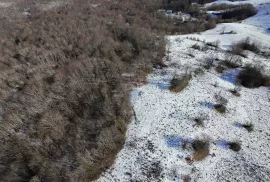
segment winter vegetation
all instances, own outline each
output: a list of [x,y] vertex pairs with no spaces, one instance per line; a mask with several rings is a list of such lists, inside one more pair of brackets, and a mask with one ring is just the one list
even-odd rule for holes
[[269,135],[270,67],[269,59],[270,45],[268,12],[270,0],[225,1],[205,0],[70,0],[64,1],[44,0],[0,0],[0,145],[0,181],[6,182],[89,181],[105,182],[118,181],[185,181],[215,182],[232,181],[270,181]]
[[[133,86],[145,84],[147,76],[154,69],[161,69],[167,66],[163,62],[166,43],[163,35],[192,33],[216,27],[215,22],[191,3],[196,1],[181,1],[143,0],[116,1],[80,0],[56,1],[48,0],[44,1],[24,0],[8,2],[1,0],[0,9],[1,38],[0,53],[0,67],[1,71],[0,82],[0,140],[1,144],[0,155],[0,181],[90,181],[98,178],[100,174],[112,165],[116,155],[123,146],[126,138],[127,127],[131,120],[133,113],[129,96]],[[157,11],[163,8],[169,9],[172,5],[180,11],[191,14],[197,21],[190,21],[180,22]],[[174,90],[179,92],[189,82],[177,80]],[[156,162],[152,167],[156,170]],[[156,175],[151,173],[152,177]]]
[[[218,11],[224,12],[242,7],[244,3],[249,3],[258,11],[256,15],[247,15],[242,22],[238,21],[238,13],[235,12],[234,18],[230,17],[227,22],[236,22],[219,24],[214,28],[204,32],[181,35],[168,36],[166,54],[164,62],[167,66],[162,69],[155,69],[147,78],[148,83],[132,91],[131,98],[137,118],[129,125],[125,144],[112,167],[102,175],[98,182],[107,182],[116,180],[123,181],[189,181],[212,182],[239,181],[269,181],[269,161],[270,157],[267,153],[270,147],[268,143],[269,93],[269,86],[264,84],[269,76],[270,63],[265,53],[269,51],[270,36],[267,32],[269,21],[261,11],[266,12],[267,0],[249,0],[247,1],[215,1],[217,5],[223,3],[228,4],[226,8],[220,6]],[[187,74],[191,76],[187,85],[182,76]],[[215,22],[222,22],[222,19],[213,16]],[[153,166],[157,166],[157,172],[153,173]],[[206,9],[212,4],[200,6]],[[174,88],[180,88],[178,92],[174,92]],[[200,7],[197,3],[194,7]]]

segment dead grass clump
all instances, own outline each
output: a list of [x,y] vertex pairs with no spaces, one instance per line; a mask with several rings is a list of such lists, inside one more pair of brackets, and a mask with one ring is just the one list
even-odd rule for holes
[[169,90],[173,92],[177,92],[176,93],[180,92],[185,88],[188,86],[189,82],[190,78],[191,80],[191,75],[186,75],[180,78],[176,77],[175,77],[171,80]]
[[206,157],[209,155],[209,142],[207,141],[199,140],[195,140],[194,142],[193,140],[192,146],[194,150],[194,152],[193,157],[194,161],[201,161]]
[[191,177],[187,175],[183,177],[183,182],[190,182],[191,181]]

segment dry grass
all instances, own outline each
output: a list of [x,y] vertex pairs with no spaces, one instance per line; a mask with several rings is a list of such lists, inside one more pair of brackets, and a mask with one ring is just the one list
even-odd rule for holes
[[194,150],[193,156],[193,160],[196,161],[201,161],[206,157],[209,155],[209,142],[207,141],[199,140],[195,140],[194,142],[193,140],[192,146]]

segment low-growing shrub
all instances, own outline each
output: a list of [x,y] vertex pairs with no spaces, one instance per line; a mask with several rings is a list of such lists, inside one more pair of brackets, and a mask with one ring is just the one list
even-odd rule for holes
[[205,30],[207,30],[212,29],[216,27],[216,20],[211,18],[210,18],[205,25]]
[[260,53],[260,49],[258,44],[254,42],[251,42],[249,37],[246,38],[246,39],[239,42],[234,45],[233,46],[233,50],[235,50],[237,54],[241,55],[240,54],[244,51],[242,50],[248,50],[255,53]]
[[199,44],[195,44],[191,46],[191,48],[199,50],[201,50],[201,46],[197,45]]
[[169,90],[173,92],[181,92],[184,88],[188,86],[189,82],[190,78],[191,80],[191,75],[186,75],[182,77],[175,77],[171,80]]
[[183,177],[183,182],[190,182],[191,181],[191,177],[187,175]]
[[196,124],[196,126],[204,127],[204,121],[203,123],[204,119],[205,118],[199,117],[198,117],[194,119],[194,121]]
[[229,52],[225,54],[224,57],[225,60],[219,62],[221,63],[218,64],[226,66],[227,68],[231,68],[234,69],[240,67],[241,67],[242,63],[242,60],[240,56],[236,55],[234,54],[236,53]]
[[197,139],[192,142],[192,148],[194,149],[193,158],[194,161],[201,161],[206,157],[209,155],[209,142],[205,140],[201,140]]
[[254,125],[251,123],[247,124],[242,124],[243,128],[244,128],[249,132],[253,131],[254,129]]
[[250,88],[256,88],[262,86],[267,86],[267,85],[269,82],[269,78],[265,76],[261,73],[260,69],[250,65],[248,65],[242,70],[238,76],[238,79],[239,83],[245,87]]
[[218,73],[222,73],[227,69],[225,67],[221,65],[217,65],[215,69]]
[[229,148],[234,151],[237,152],[241,150],[241,145],[237,142],[229,142],[228,145],[229,143]]
[[225,113],[226,111],[226,106],[222,104],[215,104],[214,107],[217,112],[221,113]]

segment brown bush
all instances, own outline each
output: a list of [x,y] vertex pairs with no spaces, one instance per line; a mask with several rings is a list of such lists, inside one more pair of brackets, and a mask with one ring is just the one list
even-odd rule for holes
[[196,140],[192,143],[193,150],[194,148],[193,160],[196,161],[201,161],[206,157],[209,155],[209,143],[208,141]]
[[262,86],[268,86],[267,83],[269,83],[269,79],[270,80],[267,76],[263,75],[260,69],[250,65],[247,65],[240,73],[238,76],[238,79],[240,83],[241,84],[245,87],[250,88],[256,88]]
[[181,92],[184,88],[188,86],[189,82],[189,81],[191,78],[191,76],[190,75],[186,75],[180,78],[175,77],[175,78],[172,79],[170,85],[169,90],[173,92],[177,92],[175,93]]

